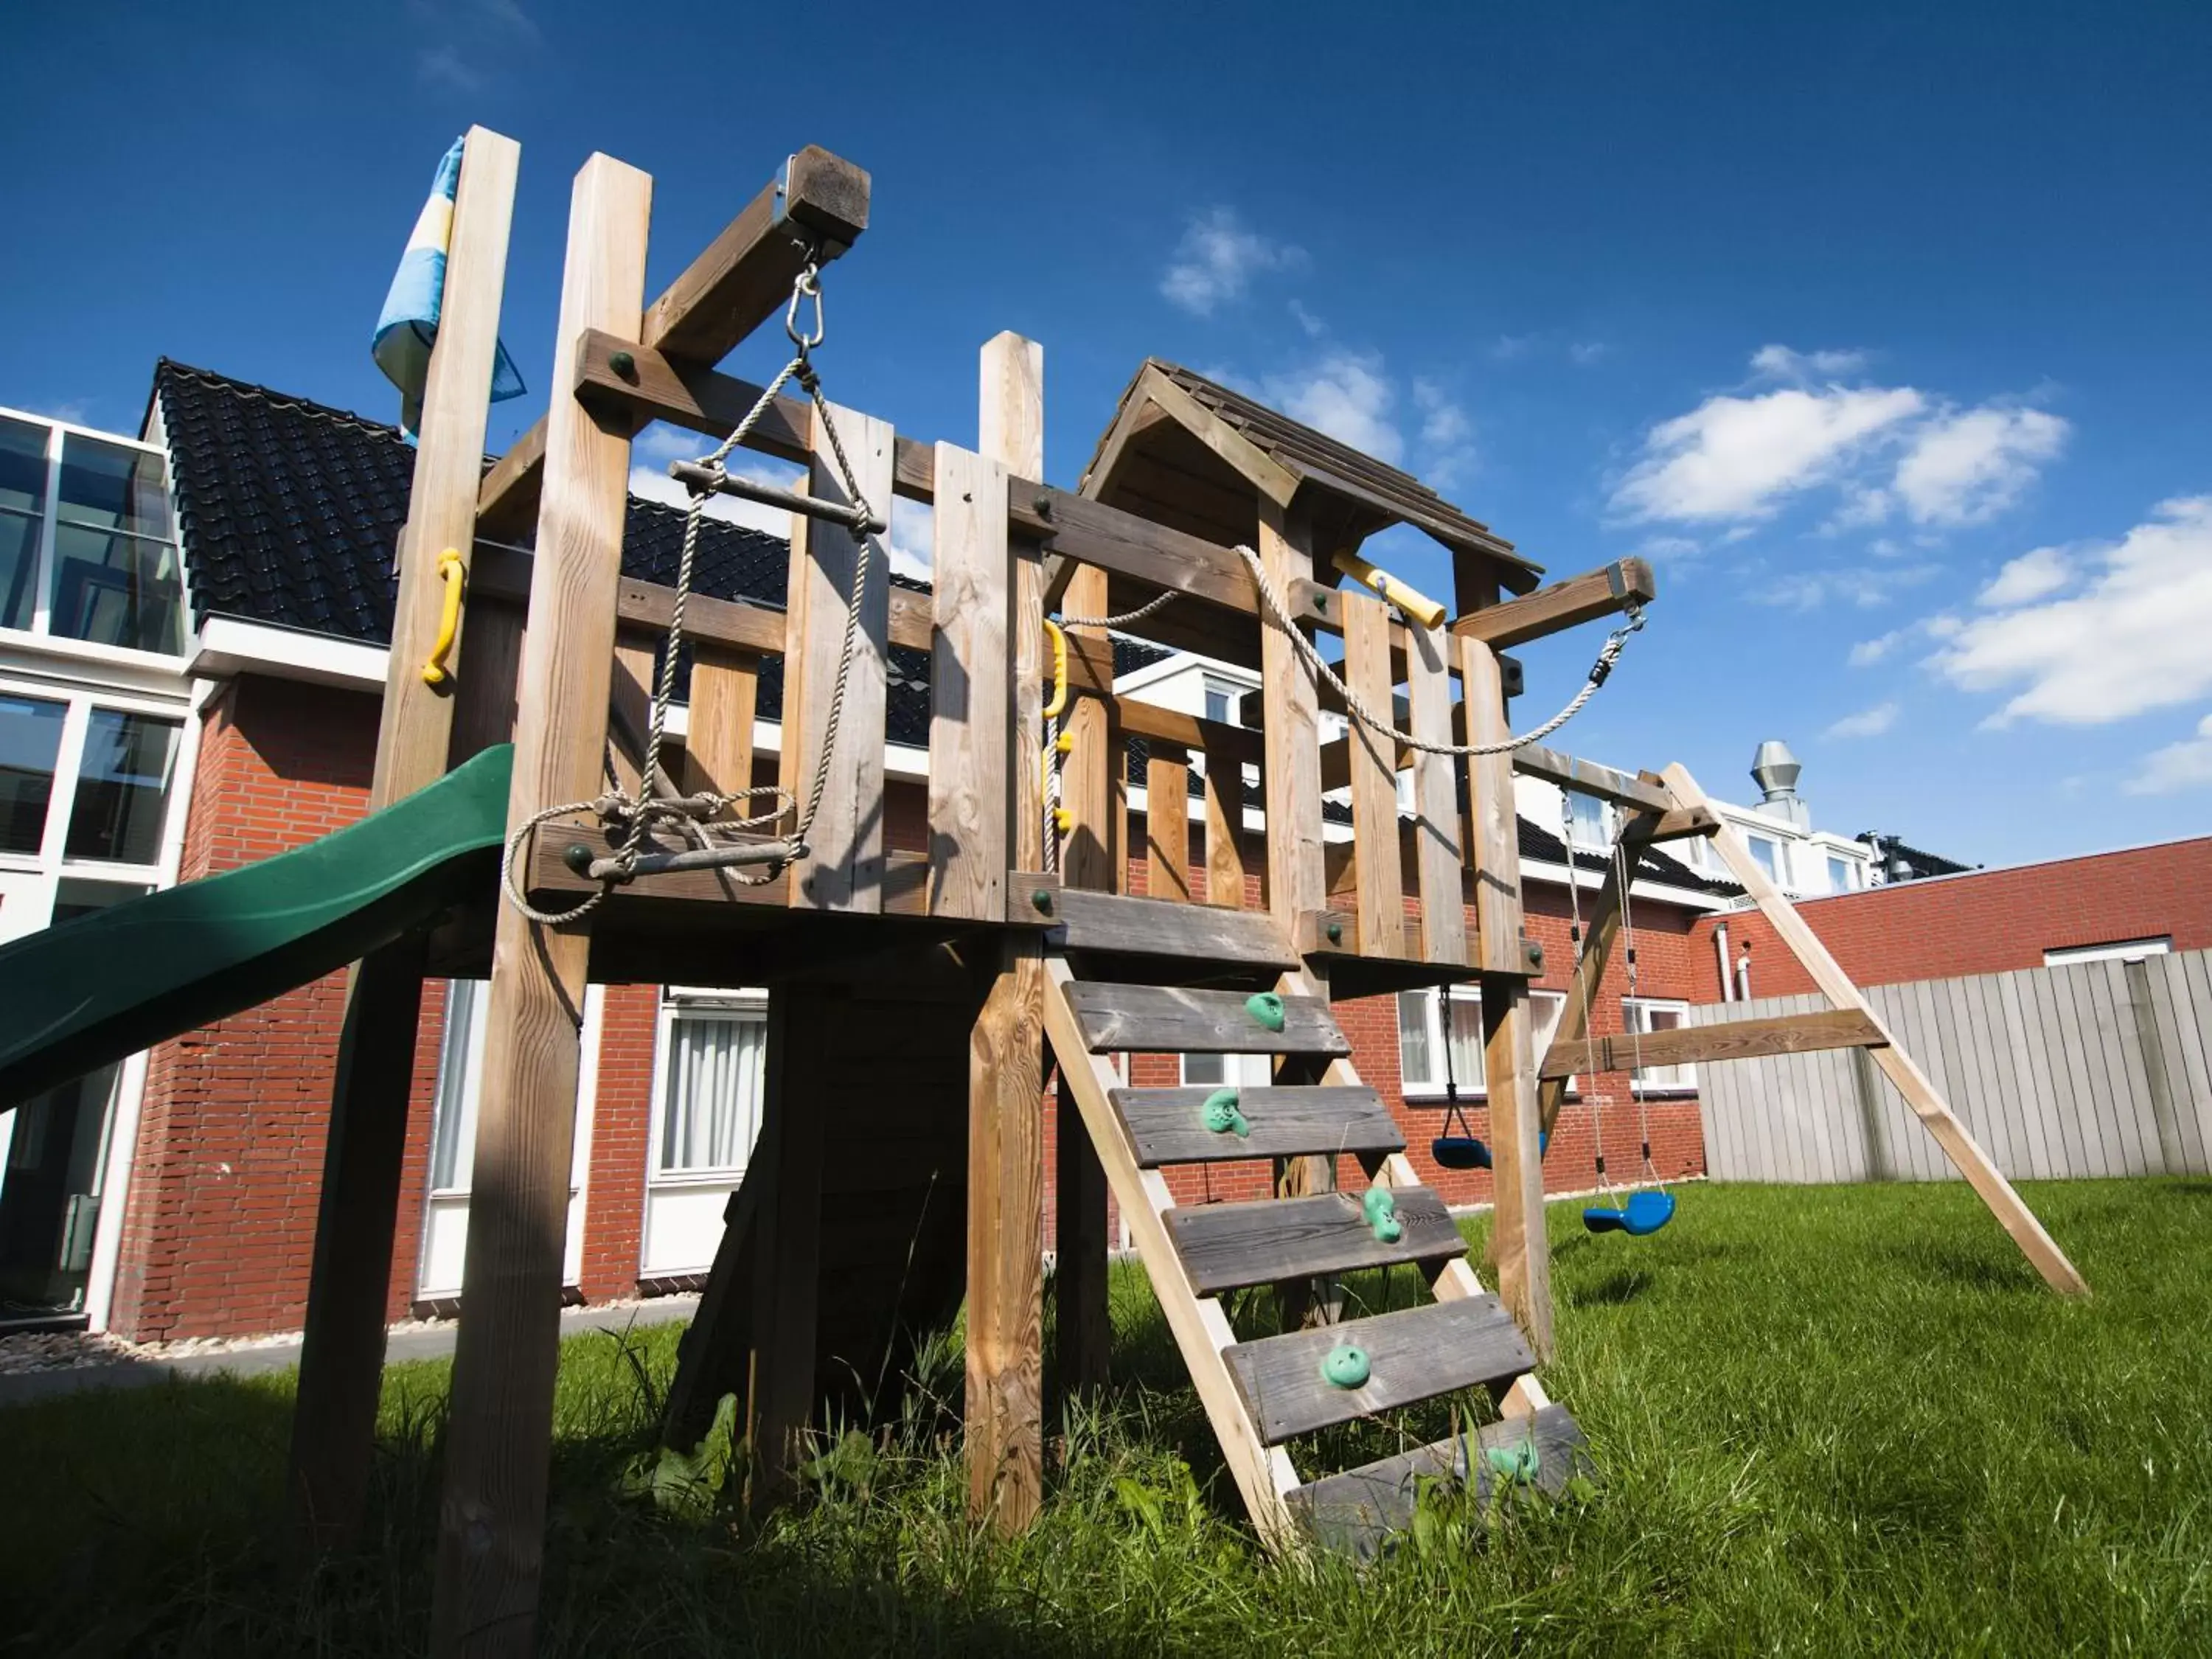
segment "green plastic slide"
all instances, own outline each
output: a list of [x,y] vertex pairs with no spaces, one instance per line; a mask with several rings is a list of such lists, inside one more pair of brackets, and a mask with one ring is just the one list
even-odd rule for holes
[[0,1111],[163,1040],[246,1009],[328,974],[393,940],[459,902],[488,900],[494,890],[506,821],[513,756],[511,744],[488,749],[443,778],[357,823],[288,854],[99,910],[0,946]]

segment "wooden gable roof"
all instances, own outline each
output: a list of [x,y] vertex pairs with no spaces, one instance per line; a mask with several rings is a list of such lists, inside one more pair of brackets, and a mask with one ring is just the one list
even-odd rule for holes
[[[1401,521],[1418,527],[1450,550],[1488,561],[1500,582],[1515,593],[1533,590],[1542,572],[1508,543],[1411,476],[1188,369],[1157,359],[1147,359],[1126,389],[1081,482],[1082,493],[1218,543],[1250,542],[1256,535],[1257,497],[1262,495],[1288,507],[1294,499],[1312,516],[1322,554],[1349,550],[1378,531]],[[1316,574],[1326,576],[1326,556]]]

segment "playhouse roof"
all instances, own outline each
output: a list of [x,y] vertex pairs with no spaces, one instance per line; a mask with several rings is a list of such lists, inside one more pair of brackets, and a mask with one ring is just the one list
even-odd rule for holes
[[1218,544],[1249,543],[1255,532],[1256,498],[1262,494],[1287,507],[1295,497],[1312,514],[1325,548],[1346,549],[1395,523],[1411,524],[1454,550],[1487,560],[1509,590],[1525,592],[1535,586],[1542,568],[1516,554],[1511,544],[1413,477],[1190,369],[1148,357],[1127,385],[1085,472],[1083,490]]

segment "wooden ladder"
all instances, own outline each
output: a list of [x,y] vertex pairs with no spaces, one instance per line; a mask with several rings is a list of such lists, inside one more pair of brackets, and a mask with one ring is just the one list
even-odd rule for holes
[[[1248,1011],[1245,993],[1079,980],[1064,953],[1047,954],[1046,1028],[1065,1089],[1072,1093],[1253,1521],[1272,1548],[1312,1540],[1365,1557],[1411,1518],[1419,1476],[1457,1479],[1486,1495],[1492,1474],[1474,1448],[1537,1446],[1536,1485],[1556,1492],[1574,1472],[1582,1437],[1568,1413],[1549,1402],[1533,1374],[1534,1356],[1510,1315],[1480,1285],[1443,1202],[1416,1176],[1391,1111],[1359,1079],[1328,1000],[1302,968],[1282,975],[1283,1029],[1272,1030]],[[1428,1304],[1251,1340],[1239,1340],[1219,1297],[1247,1286],[1328,1276],[1399,1263],[1418,1265],[1436,1297]],[[1178,1163],[1335,1156],[1353,1154],[1374,1183],[1391,1189],[1403,1233],[1394,1243],[1378,1241],[1355,1194],[1334,1192],[1235,1204],[1179,1206],[1162,1171]],[[1306,1480],[1284,1446],[1294,1436],[1480,1385],[1501,1400],[1504,1421],[1355,1469]],[[1127,1088],[1109,1058],[1119,1051],[1250,1054],[1289,1057],[1318,1079],[1313,1085],[1239,1089],[1248,1137],[1208,1131],[1201,1121],[1207,1087]],[[1333,1386],[1321,1373],[1323,1358],[1341,1341],[1363,1347],[1371,1362],[1369,1381],[1355,1389]]]

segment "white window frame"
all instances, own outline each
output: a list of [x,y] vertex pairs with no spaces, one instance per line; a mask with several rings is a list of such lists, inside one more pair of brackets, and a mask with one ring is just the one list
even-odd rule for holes
[[762,1057],[764,1068],[768,998],[765,990],[750,988],[724,988],[682,986],[663,986],[657,1011],[647,1180],[648,1188],[670,1188],[686,1186],[726,1185],[743,1177],[758,1139],[759,1122],[743,1160],[733,1164],[670,1170],[662,1168],[667,1089],[671,1080],[675,1024],[679,1018],[760,1024],[763,1028]]
[[[1444,994],[1438,987],[1400,993],[1394,999],[1395,1024],[1398,1030],[1401,1098],[1410,1102],[1443,1102],[1448,1097],[1443,1064]],[[1436,1074],[1428,1078],[1408,1078],[1403,1073],[1402,1026],[1405,1014],[1403,998],[1419,997],[1425,1010],[1427,1045]],[[1540,1062],[1566,1007],[1566,993],[1534,988],[1528,995],[1539,1012],[1533,1048]],[[1486,1076],[1478,1066],[1474,1075],[1455,1078],[1462,1099],[1486,1099]],[[1453,985],[1448,993],[1453,1001],[1479,1009],[1481,1000],[1478,985]],[[1568,1079],[1569,1096],[1577,1094],[1577,1079]]]
[[2106,960],[2132,962],[2171,953],[2172,941],[2170,934],[2106,942],[2080,946],[2046,948],[2043,952],[2043,965],[2050,967]]
[[[1613,823],[1610,805],[1601,799],[1581,790],[1562,789],[1565,803],[1564,812],[1573,848],[1606,852],[1613,844]],[[1588,802],[1596,809],[1598,828],[1595,839],[1586,839],[1575,808],[1579,802]]]
[[[1755,863],[1759,863],[1778,888],[1790,889],[1793,888],[1786,842],[1782,837],[1745,830],[1743,837],[1747,848]],[[1771,860],[1760,860],[1758,849],[1762,843],[1771,850]]]
[[[1825,855],[1830,893],[1839,894],[1857,890],[1856,861],[1841,854],[1831,851]],[[1838,878],[1839,872],[1843,879],[1838,883]]]
[[1248,688],[1237,682],[1223,676],[1201,672],[1200,712],[1203,719],[1212,720],[1217,718],[1209,712],[1210,700],[1218,694],[1225,700],[1225,714],[1218,719],[1220,723],[1241,726],[1240,710],[1241,698]]
[[[1648,1067],[1631,1072],[1631,1084],[1633,1095],[1655,1098],[1694,1094],[1698,1089],[1697,1069],[1693,1062],[1673,1066]],[[1654,1029],[1649,1022],[1653,1012],[1666,1012],[1679,1016],[1671,1030],[1685,1025],[1691,1004],[1680,999],[1642,997],[1623,999],[1623,1019],[1626,1030],[1650,1035]]]
[[[1269,1086],[1273,1081],[1273,1056],[1266,1054],[1184,1054],[1180,1055],[1182,1083],[1186,1086],[1225,1086],[1243,1088]],[[1212,1062],[1220,1062],[1220,1076],[1192,1076],[1192,1061],[1198,1060],[1201,1071],[1212,1070]]]

